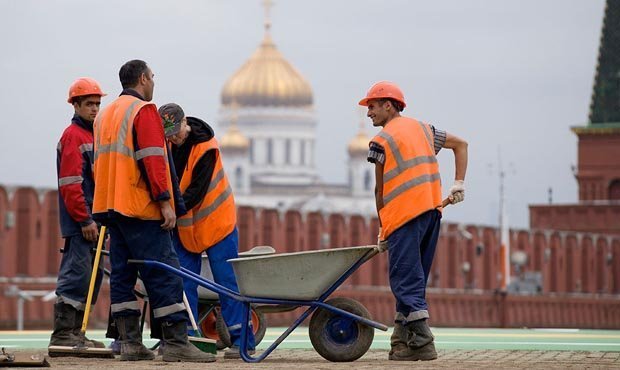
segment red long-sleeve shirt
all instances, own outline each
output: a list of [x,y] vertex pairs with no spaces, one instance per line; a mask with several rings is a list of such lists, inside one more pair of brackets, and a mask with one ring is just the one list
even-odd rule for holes
[[94,181],[92,172],[93,154],[93,140],[92,123],[82,120],[79,116],[75,115],[70,126],[66,128],[58,143],[57,150],[57,169],[59,196],[59,202],[60,224],[63,237],[68,237],[82,233],[80,228],[93,222],[91,212],[94,190]]
[[[163,149],[165,145],[165,136],[159,113],[154,105],[147,105],[140,110],[134,119],[135,151],[151,148],[159,148]],[[158,201],[170,199],[171,195],[168,190],[167,179],[167,171],[166,164],[167,158],[161,155],[148,155],[137,161],[147,178],[147,182],[153,199]]]

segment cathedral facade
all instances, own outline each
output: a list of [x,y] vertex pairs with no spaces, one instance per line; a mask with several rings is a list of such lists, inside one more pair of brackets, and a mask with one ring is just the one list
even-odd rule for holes
[[357,214],[369,217],[375,216],[373,167],[366,161],[369,139],[363,129],[348,144],[348,181],[344,184],[329,184],[320,179],[315,160],[318,122],[315,115],[313,93],[311,86],[298,70],[287,61],[274,44],[270,32],[270,22],[266,20],[264,38],[254,53],[225,84],[222,89],[218,126],[223,134],[219,139],[224,162],[238,205],[276,209],[280,211],[295,210],[303,212],[315,212]]

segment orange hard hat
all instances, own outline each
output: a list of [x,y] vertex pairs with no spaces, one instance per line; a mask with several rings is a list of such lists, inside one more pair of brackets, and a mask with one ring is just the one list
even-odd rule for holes
[[402,103],[404,109],[406,105],[403,92],[397,85],[391,82],[385,81],[381,81],[374,84],[368,91],[365,98],[359,101],[358,105],[364,106],[368,106],[368,101],[372,99],[390,98]]
[[70,87],[69,92],[68,99],[68,103],[73,104],[73,99],[78,96],[97,95],[102,97],[107,95],[102,91],[98,82],[91,78],[86,77],[82,77],[74,81]]

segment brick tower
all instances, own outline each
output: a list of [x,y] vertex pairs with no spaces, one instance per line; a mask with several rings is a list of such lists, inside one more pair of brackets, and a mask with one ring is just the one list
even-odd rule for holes
[[587,125],[570,128],[578,137],[578,164],[575,174],[579,190],[579,203],[564,205],[530,205],[530,228],[537,228],[620,234],[620,0],[607,0],[601,36],[597,67],[590,107],[589,121]]

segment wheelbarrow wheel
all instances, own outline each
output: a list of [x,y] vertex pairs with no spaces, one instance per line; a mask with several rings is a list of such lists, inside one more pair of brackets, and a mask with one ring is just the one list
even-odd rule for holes
[[211,339],[216,340],[216,346],[218,350],[221,350],[228,347],[222,342],[217,329],[217,323],[218,319],[221,320],[221,312],[217,309],[212,309],[204,319],[200,323],[200,328],[202,333],[204,337]]
[[[252,308],[251,311],[251,316],[252,326],[254,334],[255,340],[255,344],[258,345],[262,340],[266,332],[267,324],[265,317],[263,313]],[[223,343],[226,347],[231,347],[233,344],[231,340],[229,332],[226,324],[221,314],[220,314],[217,321],[216,325],[219,337]]]
[[[309,325],[309,334],[311,342],[314,348],[321,356],[330,361],[335,362],[346,362],[355,361],[366,353],[371,346],[374,336],[374,329],[359,322],[323,308],[318,308],[312,316]],[[370,315],[366,308],[360,303],[350,298],[339,297],[328,300],[325,303],[348,312],[352,313],[365,318],[370,319]]]

